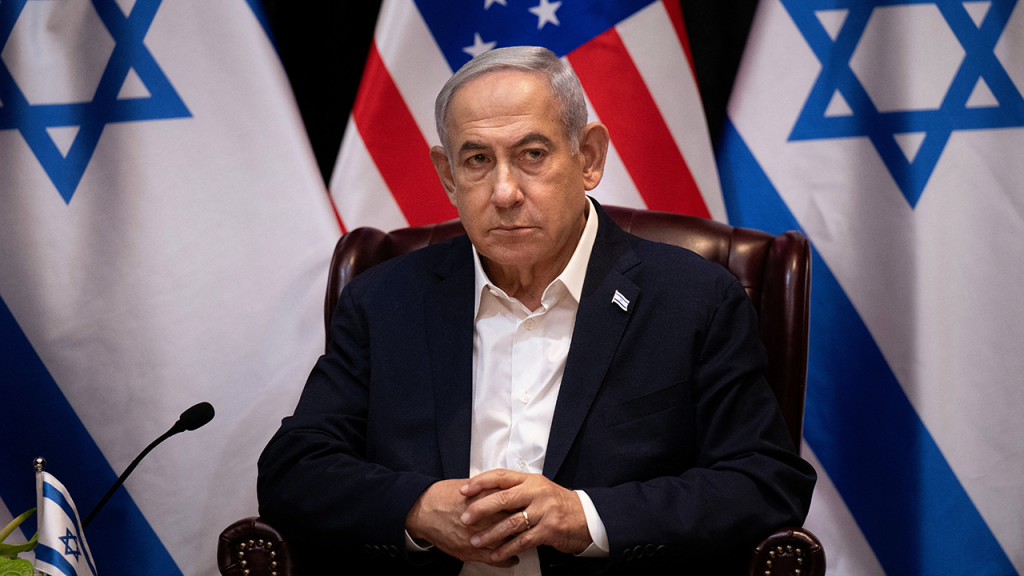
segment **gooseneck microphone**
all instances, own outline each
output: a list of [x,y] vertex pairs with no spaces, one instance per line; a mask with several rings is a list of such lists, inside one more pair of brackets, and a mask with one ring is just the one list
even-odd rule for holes
[[194,430],[210,422],[216,413],[213,407],[209,402],[201,402],[189,408],[181,414],[178,421],[166,432],[146,447],[134,460],[120,476],[106,494],[87,516],[82,525],[83,529],[89,525],[98,512],[107,502],[146,455],[159,444],[171,436],[187,430]]

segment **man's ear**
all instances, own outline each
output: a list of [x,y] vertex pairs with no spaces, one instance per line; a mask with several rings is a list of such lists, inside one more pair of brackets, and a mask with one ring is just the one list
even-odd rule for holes
[[430,157],[444,189],[451,203],[455,205],[454,195],[455,189],[454,179],[451,166],[447,155],[443,147],[439,146],[433,146],[430,151]]
[[580,151],[583,158],[583,174],[585,190],[592,190],[599,184],[603,176],[604,167],[609,143],[609,132],[603,124],[595,122],[588,124],[580,133]]

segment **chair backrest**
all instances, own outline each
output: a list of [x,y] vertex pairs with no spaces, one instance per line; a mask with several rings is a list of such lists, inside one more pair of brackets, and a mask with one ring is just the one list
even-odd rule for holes
[[[760,335],[767,351],[768,361],[764,374],[780,405],[791,436],[799,449],[802,430],[807,367],[810,274],[810,249],[807,239],[798,232],[789,232],[776,236],[760,231],[734,227],[701,218],[645,210],[606,206],[605,211],[624,230],[646,239],[685,247],[725,267],[741,281],[759,314]],[[343,235],[337,243],[331,265],[325,304],[325,322],[328,345],[330,341],[330,322],[342,288],[354,277],[368,268],[393,257],[465,233],[458,219],[443,223],[402,229],[388,233],[372,228],[360,228]]]

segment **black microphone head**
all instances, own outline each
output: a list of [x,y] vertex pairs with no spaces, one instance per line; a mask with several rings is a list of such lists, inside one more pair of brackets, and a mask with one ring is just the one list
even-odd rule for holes
[[181,414],[177,424],[184,430],[194,430],[206,424],[212,420],[215,414],[215,410],[211,404],[207,402],[201,402],[189,408]]

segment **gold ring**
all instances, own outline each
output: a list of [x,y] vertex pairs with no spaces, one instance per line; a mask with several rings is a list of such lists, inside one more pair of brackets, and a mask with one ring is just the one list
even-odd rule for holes
[[523,531],[531,529],[531,527],[529,519],[526,511],[524,509],[521,513],[523,517],[526,524],[526,529]]

